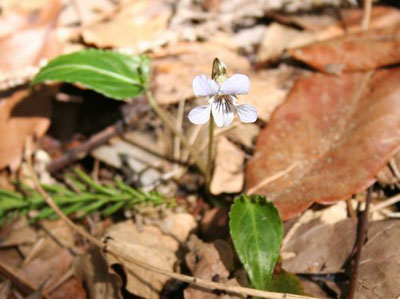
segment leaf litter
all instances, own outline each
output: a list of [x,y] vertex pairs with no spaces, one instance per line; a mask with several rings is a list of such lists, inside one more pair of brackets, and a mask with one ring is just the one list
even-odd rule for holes
[[[0,30],[1,75],[0,128],[2,139],[0,144],[2,177],[28,182],[21,165],[27,138],[41,139],[32,150],[48,151],[52,160],[58,155],[69,155],[68,147],[80,145],[90,148],[58,173],[44,171],[51,181],[59,180],[70,188],[79,190],[79,184],[63,177],[76,166],[86,170],[94,180],[106,185],[114,183],[117,176],[134,187],[144,187],[175,198],[176,207],[138,207],[104,219],[97,211],[81,220],[72,212],[71,217],[107,244],[147,263],[164,269],[234,286],[249,284],[230,242],[227,212],[234,196],[297,163],[294,168],[255,191],[273,200],[285,222],[287,232],[280,252],[283,270],[301,275],[307,293],[316,297],[347,294],[349,264],[354,258],[354,246],[357,236],[355,210],[362,211],[366,188],[378,181],[374,188],[374,206],[398,192],[399,106],[397,102],[399,74],[398,38],[399,6],[373,5],[369,30],[363,31],[360,24],[365,13],[358,7],[337,7],[339,17],[312,1],[305,1],[300,8],[298,1],[269,1],[249,3],[243,0],[229,1],[107,1],[68,1],[62,4],[55,1],[33,1],[29,4],[11,0],[1,5]],[[231,73],[246,73],[251,79],[250,93],[239,101],[257,106],[259,121],[252,125],[234,124],[232,128],[217,131],[216,164],[211,185],[212,198],[204,194],[204,180],[191,167],[186,150],[179,147],[157,118],[147,110],[116,135],[92,146],[90,137],[108,127],[105,113],[95,103],[89,112],[73,108],[60,114],[76,119],[96,119],[89,131],[75,125],[69,128],[68,139],[54,133],[54,109],[61,101],[78,108],[92,98],[101,103],[98,95],[64,84],[36,90],[31,94],[27,86],[41,61],[90,46],[127,53],[147,53],[151,60],[152,71],[150,83],[158,103],[167,108],[179,127],[188,132],[195,145],[206,155],[206,128],[191,128],[185,116],[198,100],[193,101],[192,78],[201,73],[208,74],[210,64],[216,55],[227,64]],[[18,221],[1,227],[0,294],[11,298],[31,295],[58,298],[124,298],[132,294],[148,298],[207,298],[239,296],[180,283],[89,247],[87,243],[61,222],[41,221],[34,227],[22,222],[20,215]],[[397,220],[387,218],[399,210],[392,205],[387,211],[372,212],[367,241],[362,252],[355,298],[394,298],[400,294],[396,282],[400,275],[396,265],[398,230]],[[120,109],[136,105],[132,102],[114,105],[107,113],[120,115]],[[90,115],[103,112],[104,123]],[[33,217],[39,211],[29,211],[28,216]],[[336,6],[338,1],[325,1]]]

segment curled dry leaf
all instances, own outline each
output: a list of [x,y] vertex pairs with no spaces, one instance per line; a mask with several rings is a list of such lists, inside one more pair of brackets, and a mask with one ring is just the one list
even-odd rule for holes
[[88,298],[93,299],[102,299],[113,298],[118,299],[122,298],[120,291],[121,285],[122,283],[120,279],[116,274],[109,271],[108,266],[102,254],[98,248],[91,248],[87,254],[79,256],[75,259],[73,265],[74,271],[79,278],[84,282],[88,292]]
[[[177,261],[176,253],[181,243],[177,240],[186,240],[190,232],[194,229],[196,224],[192,216],[188,217],[177,216],[174,220],[174,214],[164,220],[168,223],[161,223],[161,227],[169,233],[166,235],[161,229],[155,226],[147,225],[143,226],[141,230],[131,221],[127,221],[116,224],[109,228],[104,236],[106,245],[115,248],[119,251],[123,251],[127,255],[146,263],[168,271],[174,271],[174,267]],[[126,289],[133,294],[146,298],[159,298],[159,295],[165,283],[169,278],[164,275],[149,271],[133,264],[129,264],[129,270],[126,271],[127,282],[126,283]],[[121,262],[120,260],[116,260],[114,256],[107,254],[106,259],[109,266]],[[182,225],[178,235],[174,235],[174,231],[168,229],[175,226],[175,220]],[[183,219],[186,219],[185,224]]]
[[400,61],[400,53],[398,49],[400,46],[400,32],[399,34],[400,25],[389,27],[381,28],[363,32],[346,35],[320,42],[300,48],[290,50],[290,53],[296,58],[306,63],[323,72],[339,74],[345,71],[359,71],[372,70],[379,67],[393,64]]
[[56,93],[56,88],[52,87],[44,87],[31,93],[28,89],[20,89],[11,91],[9,94],[0,98],[0,136],[2,136],[0,144],[0,169],[9,166],[13,169],[16,169],[20,163],[22,154],[22,150],[27,137],[42,137],[50,125],[51,98]]
[[0,264],[7,265],[18,278],[36,287],[43,285],[44,293],[49,293],[48,288],[51,288],[61,280],[64,283],[55,290],[51,292],[52,298],[65,298],[66,293],[74,298],[85,298],[85,293],[79,280],[71,276],[69,279],[65,276],[69,270],[73,259],[71,252],[79,252],[79,248],[75,245],[75,237],[73,231],[62,221],[50,221],[39,223],[43,228],[38,231],[29,231],[35,237],[35,242],[31,243],[27,239],[28,243],[17,244],[23,241],[23,236],[29,232],[23,223],[17,223],[17,227],[12,228],[10,236],[13,239],[8,242],[5,240],[4,244],[12,245],[14,243],[16,247],[11,249],[16,251],[20,259],[23,253],[23,260],[15,266],[13,258],[2,251],[0,255]]
[[[231,247],[227,242],[220,240],[214,243],[206,243],[197,238],[195,235],[192,235],[188,243],[189,252],[186,256],[186,262],[193,276],[215,282],[228,283],[234,285],[238,285],[235,280],[228,280],[229,272],[226,265],[228,264],[232,264],[233,256],[233,252]],[[185,298],[192,299],[211,299],[216,298],[216,294],[209,290],[201,288],[197,286],[189,286],[184,292]],[[221,295],[217,298],[243,298],[242,296],[230,294],[231,295]],[[223,256],[228,260],[223,261]],[[229,256],[231,260],[227,259]]]
[[314,202],[327,204],[348,198],[353,194],[359,192],[374,183],[376,174],[387,162],[400,145],[400,88],[398,84],[400,77],[400,68],[375,72],[374,76],[368,73],[345,74],[338,77],[316,74],[299,80],[293,89],[287,101],[273,114],[270,124],[260,133],[256,145],[254,157],[250,160],[246,174],[248,189],[256,185],[266,177],[270,177],[297,162],[297,167],[282,177],[261,188],[256,192],[267,196],[274,202],[284,220],[294,217],[306,209]]
[[216,147],[215,169],[210,186],[210,192],[215,195],[223,193],[236,193],[241,191],[243,187],[244,174],[243,165],[245,154],[225,137],[220,137]]

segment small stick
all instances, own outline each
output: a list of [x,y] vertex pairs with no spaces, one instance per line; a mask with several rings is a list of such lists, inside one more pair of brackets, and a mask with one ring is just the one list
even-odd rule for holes
[[364,0],[363,3],[363,11],[362,26],[362,30],[368,30],[370,22],[371,16],[372,4],[372,0]]
[[[177,114],[176,127],[177,130],[182,130],[183,118],[185,104],[185,100],[180,100],[182,101],[179,101]],[[180,160],[181,152],[181,144],[179,138],[176,136],[174,136],[174,151],[173,156],[175,161],[179,161]],[[180,169],[179,168],[179,164],[175,163],[174,166],[174,170]]]
[[363,246],[367,237],[368,217],[372,191],[372,186],[367,189],[366,203],[365,208],[359,221],[358,229],[357,248],[356,257],[355,255],[350,286],[349,294],[348,298],[353,299],[354,297],[357,284],[357,280],[360,261]]
[[380,202],[382,203],[377,204],[371,208],[371,213],[374,212],[381,210],[396,203],[400,201],[400,194],[399,194]]
[[[31,282],[22,277],[18,271],[12,267],[0,261],[0,273],[2,277],[6,277],[12,281],[13,285],[16,286],[19,291],[24,295],[28,295],[39,290],[39,287],[38,287]],[[52,298],[49,294],[48,292],[42,292],[42,294],[43,298],[47,299],[51,299]]]

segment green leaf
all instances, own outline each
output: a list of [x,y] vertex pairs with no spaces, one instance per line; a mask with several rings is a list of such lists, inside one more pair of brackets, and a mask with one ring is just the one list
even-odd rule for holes
[[49,80],[63,81],[71,83],[79,83],[104,95],[114,99],[124,99],[140,95],[147,86],[149,79],[149,59],[144,56],[132,56],[110,51],[89,49],[57,57],[44,66],[30,84],[34,85]]
[[267,202],[265,197],[256,195],[241,195],[235,199],[230,211],[230,232],[237,253],[244,266],[253,286],[258,289],[266,290],[270,289],[272,274],[279,255],[279,250],[282,242],[283,232],[282,222],[278,212],[271,202]]

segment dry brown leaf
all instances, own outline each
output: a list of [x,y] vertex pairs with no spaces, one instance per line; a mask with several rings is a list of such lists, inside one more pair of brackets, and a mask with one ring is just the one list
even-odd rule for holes
[[0,39],[0,70],[5,73],[13,73],[20,71],[28,66],[37,65],[43,57],[49,59],[61,53],[61,46],[56,37],[55,33],[52,28],[52,24],[55,20],[62,7],[60,1],[56,0],[51,0],[46,4],[37,18],[34,18],[35,22],[27,24],[23,29],[17,32],[11,33],[5,36]]
[[75,274],[84,282],[88,292],[88,298],[93,299],[104,299],[113,298],[118,299],[123,297],[120,292],[121,284],[120,278],[114,273],[109,272],[107,264],[102,254],[98,248],[92,248],[87,254],[79,256],[75,259],[73,265]]
[[215,195],[223,193],[236,193],[241,191],[243,187],[244,173],[243,165],[245,156],[244,152],[242,151],[225,137],[220,137],[217,142],[216,148],[214,170],[212,180],[210,186],[210,192]]
[[[397,25],[400,21],[400,10],[394,7],[388,6],[374,5],[371,10],[371,14],[370,19],[369,28],[372,29],[387,27]],[[364,14],[364,10],[361,8],[352,8],[350,9],[342,9],[340,12],[341,19],[344,24],[349,32],[354,32],[361,31],[362,27],[361,25]]]
[[375,222],[369,225],[368,232],[368,242],[364,245],[361,257],[355,296],[354,298],[397,298],[400,293],[400,286],[397,279],[400,275],[400,257],[399,259],[400,244],[399,240],[400,236],[400,221],[396,220]]
[[81,23],[81,24],[85,25],[89,23],[97,21],[99,18],[99,16],[112,11],[115,7],[115,3],[111,1],[107,0],[87,0],[83,1],[74,1],[71,7],[75,10],[75,14],[77,14]]
[[[38,287],[44,283],[44,292],[48,292],[48,288],[52,286],[68,273],[71,266],[72,258],[71,250],[79,253],[79,249],[75,245],[75,237],[71,229],[62,221],[49,221],[45,222],[41,222],[41,226],[45,228],[38,231],[33,231],[32,234],[36,239],[34,243],[29,243],[29,238],[27,238],[28,243],[18,244],[23,236],[27,233],[27,229],[23,224],[18,222],[9,236],[15,240],[2,243],[10,245],[14,244],[17,247],[9,249],[19,253],[19,259],[23,253],[23,260],[15,264],[12,256],[3,251],[0,255],[0,262],[8,266],[16,276],[34,286]],[[75,298],[84,298],[85,293],[82,286],[79,281],[72,277],[66,281],[52,293],[52,297],[57,298],[62,298],[63,293],[65,297],[66,292]]]
[[317,74],[299,80],[293,89],[287,101],[274,114],[269,125],[261,132],[257,141],[254,157],[249,163],[246,174],[248,189],[259,184],[265,177],[270,177],[296,163],[296,167],[284,176],[266,186],[260,188],[257,192],[273,200],[284,220],[294,217],[306,209],[314,202],[326,204],[345,199],[369,186],[375,181],[374,176],[387,162],[400,145],[400,106],[398,102],[400,98],[400,89],[398,83],[400,79],[400,68],[376,72],[372,77],[368,74],[356,73],[336,77]]
[[130,48],[141,51],[146,50],[149,43],[164,39],[166,32],[169,18],[171,17],[172,9],[165,1],[155,0],[141,0],[139,1],[134,1],[129,5],[124,6],[124,8],[110,20],[96,24],[84,30],[82,34],[85,41],[90,44],[94,44],[100,47],[119,47]]
[[[230,256],[233,260],[233,251],[229,244],[219,239],[219,246],[215,243],[205,243],[194,235],[192,235],[188,243],[189,252],[186,256],[186,262],[193,276],[207,280],[224,283],[229,283],[233,285],[237,285],[236,280],[228,280],[229,272],[221,257],[224,256]],[[217,295],[211,291],[206,289],[190,285],[184,292],[185,298],[192,299],[232,298],[243,298],[242,296],[229,294]]]
[[[189,234],[194,228],[195,223],[192,218],[186,216],[186,223],[182,223],[182,216],[177,216],[176,221],[183,224],[177,236],[173,235],[174,231],[170,231],[168,235],[164,234],[160,228],[153,226],[145,225],[140,231],[132,221],[127,221],[116,224],[108,229],[105,235],[106,244],[122,251],[133,258],[165,270],[173,271],[177,260],[176,253],[179,248],[180,244],[178,240],[186,240]],[[169,277],[155,273],[134,265],[130,264],[129,269],[126,274],[127,276],[126,289],[133,294],[147,298],[159,298],[159,294]],[[160,225],[163,227],[175,227],[173,215],[166,219],[166,223]],[[120,262],[110,255],[106,255],[107,264],[112,265]]]
[[[361,24],[364,13],[363,8],[358,7],[339,9],[340,18],[336,17],[331,14],[318,12],[317,13],[301,14],[284,15],[272,13],[271,17],[281,22],[288,24],[294,24],[306,30],[315,32],[319,35],[324,35],[323,31],[334,31],[333,28],[337,28],[337,34],[340,35],[346,32],[357,32],[362,30]],[[374,5],[371,10],[371,14],[369,28],[372,29],[380,28],[394,25],[400,21],[400,10],[393,7],[387,6]]]
[[399,34],[400,25],[377,29],[346,35],[320,42],[300,48],[290,50],[290,53],[296,58],[308,64],[321,71],[329,73],[339,74],[345,71],[362,71],[374,69],[383,66],[394,64],[400,62],[400,54],[398,50],[400,46],[400,32]]
[[9,166],[13,169],[17,168],[21,160],[22,150],[27,137],[41,137],[46,131],[50,124],[51,99],[57,89],[53,87],[44,87],[31,93],[28,89],[22,89],[14,90],[0,99],[0,135],[2,139],[0,143],[0,169]]
[[318,220],[313,220],[301,226],[296,232],[293,238],[282,248],[283,255],[282,265],[283,269],[289,272],[298,273],[336,273],[340,271],[349,257],[353,249],[356,239],[356,221],[351,219],[346,219],[333,224],[322,222]]
[[273,23],[265,29],[264,36],[257,52],[257,59],[259,63],[264,63],[275,60],[281,56],[287,48],[300,47],[308,44],[313,42],[317,39],[314,34],[310,32],[294,29],[287,26],[282,25],[278,23]]

